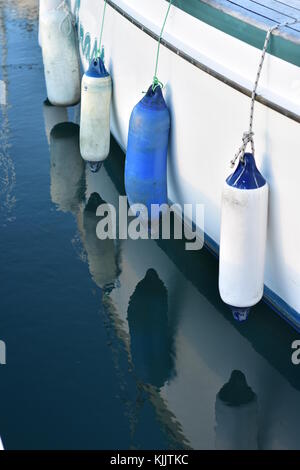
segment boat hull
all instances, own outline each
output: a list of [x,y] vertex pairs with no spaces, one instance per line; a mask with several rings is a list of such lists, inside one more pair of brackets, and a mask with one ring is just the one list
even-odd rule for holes
[[[161,49],[159,68],[159,79],[165,84],[164,95],[171,114],[172,129],[168,163],[168,195],[171,202],[182,204],[205,204],[205,232],[207,245],[218,253],[220,234],[220,219],[221,197],[224,181],[231,171],[229,163],[241,142],[241,137],[248,125],[250,102],[249,98],[260,55],[258,49],[207,24],[173,6],[164,35],[166,43]],[[270,185],[268,234],[265,277],[265,299],[296,328],[300,329],[300,252],[298,245],[300,234],[300,219],[296,216],[298,209],[300,160],[296,157],[299,145],[300,99],[299,67],[267,53],[265,66],[261,79],[255,117],[256,164]],[[111,118],[111,130],[122,149],[126,151],[129,122],[131,111],[152,81],[156,50],[156,38],[159,33],[167,5],[164,0],[154,0],[150,3],[144,0],[116,0],[108,2],[103,39],[106,66],[113,79],[113,100]],[[97,47],[103,11],[103,1],[83,0],[72,2],[72,6],[77,15],[81,58],[84,70],[88,67],[89,61]]]

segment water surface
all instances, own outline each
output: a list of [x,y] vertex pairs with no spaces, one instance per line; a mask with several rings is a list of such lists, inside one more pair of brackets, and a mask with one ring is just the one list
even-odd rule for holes
[[0,339],[7,344],[7,365],[0,365],[0,434],[7,449],[130,449],[300,448],[298,425],[300,414],[300,369],[291,363],[291,343],[299,336],[262,302],[254,309],[247,324],[237,324],[219,298],[217,286],[218,262],[208,251],[186,252],[181,241],[99,241],[96,236],[96,208],[102,201],[117,204],[119,194],[125,194],[123,180],[124,156],[113,139],[109,158],[98,174],[92,175],[84,166],[78,148],[78,109],[56,109],[47,104],[40,48],[37,44],[36,1],[27,0],[17,9],[17,2],[0,2],[0,27],[1,49],[0,79],[4,82],[0,127]]

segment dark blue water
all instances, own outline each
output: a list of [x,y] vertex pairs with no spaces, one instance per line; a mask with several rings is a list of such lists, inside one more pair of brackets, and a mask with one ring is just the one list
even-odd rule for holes
[[[112,138],[110,157],[97,175],[92,175],[84,167],[78,148],[78,109],[56,110],[47,105],[40,50],[37,41],[36,5],[34,0],[23,9],[16,7],[17,2],[0,2],[1,76],[7,90],[6,103],[2,102],[0,128],[0,340],[6,343],[6,365],[0,365],[0,434],[6,449],[158,449],[191,448],[204,449],[227,448],[300,448],[298,425],[300,414],[300,366],[293,366],[291,344],[299,336],[263,303],[254,308],[247,324],[238,325],[219,298],[217,286],[218,261],[207,251],[186,252],[182,241],[99,241],[96,236],[96,208],[102,202],[116,203],[120,194],[125,194],[123,185],[124,156]],[[53,128],[61,120],[66,122]]]

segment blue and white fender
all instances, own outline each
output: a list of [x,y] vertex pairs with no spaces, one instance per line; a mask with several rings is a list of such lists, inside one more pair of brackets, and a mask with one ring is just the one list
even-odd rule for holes
[[235,318],[240,321],[246,320],[251,307],[257,304],[263,296],[268,210],[268,184],[257,168],[252,154],[247,152],[244,156],[244,162],[240,161],[234,173],[227,179],[223,190],[220,245],[219,289],[222,300],[231,307]]
[[83,75],[82,82],[81,116],[80,129],[80,146],[81,154],[84,160],[93,164],[90,169],[97,169],[97,163],[103,162],[108,156],[110,149],[110,110],[112,91],[112,80],[104,65],[101,57],[93,59],[87,72]]

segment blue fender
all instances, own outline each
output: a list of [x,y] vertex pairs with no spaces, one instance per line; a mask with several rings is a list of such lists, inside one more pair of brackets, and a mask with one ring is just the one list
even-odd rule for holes
[[130,120],[127,150],[125,168],[125,186],[128,199],[130,205],[138,203],[143,204],[147,207],[149,215],[151,210],[151,204],[167,204],[168,200],[167,193],[167,159],[170,128],[170,114],[163,97],[161,87],[157,86],[153,92],[152,85],[146,94],[143,98],[133,109]]

